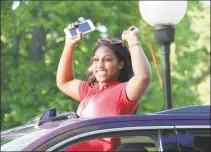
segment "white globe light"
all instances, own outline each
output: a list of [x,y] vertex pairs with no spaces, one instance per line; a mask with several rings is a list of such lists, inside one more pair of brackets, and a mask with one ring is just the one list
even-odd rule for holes
[[201,0],[200,2],[209,7],[210,7],[210,1],[208,0],[209,1],[205,0]]
[[184,16],[186,12],[187,8],[187,1],[183,1],[185,0],[181,1],[139,1],[139,10],[142,17],[146,22],[152,26],[157,25],[174,25],[180,22]]

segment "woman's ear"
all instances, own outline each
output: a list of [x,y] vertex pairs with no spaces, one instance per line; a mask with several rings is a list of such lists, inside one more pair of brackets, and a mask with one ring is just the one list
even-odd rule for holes
[[118,67],[119,70],[123,69],[124,65],[124,61],[120,61],[122,62],[119,62]]

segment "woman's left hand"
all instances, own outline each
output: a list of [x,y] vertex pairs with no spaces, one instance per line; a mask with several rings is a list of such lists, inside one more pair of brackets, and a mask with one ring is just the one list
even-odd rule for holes
[[122,40],[124,41],[128,41],[126,42],[137,40],[137,36],[139,35],[140,31],[137,27],[133,26],[131,26],[126,30],[128,31],[124,30],[122,34]]

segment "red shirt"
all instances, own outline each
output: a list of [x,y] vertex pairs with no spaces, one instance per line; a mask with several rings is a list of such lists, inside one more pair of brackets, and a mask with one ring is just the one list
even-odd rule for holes
[[[82,80],[79,86],[79,91],[81,102],[77,110],[77,113],[80,117],[85,118],[102,117],[109,116],[122,115],[126,115],[133,114],[135,111],[138,102],[130,101],[128,99],[126,95],[126,85],[127,83],[114,82],[106,83],[103,89],[99,90],[99,86],[97,82],[94,86],[95,87],[90,87],[87,82],[83,81]],[[67,148],[66,151],[113,151],[118,147],[120,143],[120,139],[118,138],[103,138],[101,139],[96,139],[83,142],[74,145]]]
[[127,82],[122,83],[118,82],[114,82],[106,83],[103,89],[99,90],[99,84],[97,83],[93,86],[95,87],[90,87],[87,82],[83,81],[82,80],[79,86],[79,91],[81,102],[77,110],[77,113],[80,117],[85,118],[102,117],[107,116],[124,115],[128,115],[133,114],[137,106],[138,102],[130,101],[129,100],[126,95],[126,86]]

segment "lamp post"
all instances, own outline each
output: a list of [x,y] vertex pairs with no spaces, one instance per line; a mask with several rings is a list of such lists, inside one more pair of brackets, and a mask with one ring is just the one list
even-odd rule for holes
[[184,16],[186,12],[187,8],[187,1],[182,0],[184,1],[139,1],[139,10],[142,17],[148,24],[155,27],[155,36],[156,42],[160,44],[161,48],[162,64],[163,75],[164,85],[164,93],[165,105],[165,109],[171,109],[172,107],[171,94],[171,88],[170,67],[170,58],[169,60],[170,52],[170,44],[175,41],[174,40],[175,30],[174,25],[180,22]]

